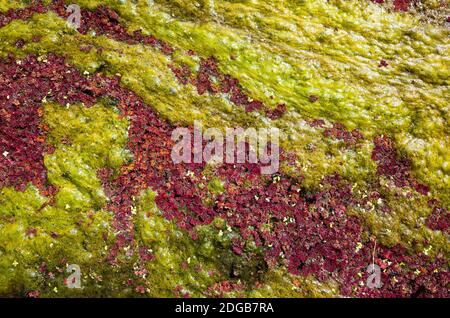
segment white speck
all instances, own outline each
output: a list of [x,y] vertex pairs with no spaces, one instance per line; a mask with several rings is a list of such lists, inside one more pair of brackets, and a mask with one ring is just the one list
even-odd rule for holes
[[190,177],[194,177],[195,176],[194,172],[193,172],[189,170],[188,170],[186,174],[186,176]]
[[8,151],[4,151],[3,154],[4,157],[6,157],[10,154],[9,153]]

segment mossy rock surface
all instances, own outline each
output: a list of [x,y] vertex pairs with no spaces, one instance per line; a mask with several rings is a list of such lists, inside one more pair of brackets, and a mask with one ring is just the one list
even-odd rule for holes
[[[449,7],[439,1],[419,1],[405,10],[394,0],[381,5],[368,1],[314,0],[166,1],[71,1],[81,7],[82,16],[94,19],[75,31],[67,22],[62,1],[0,1],[0,86],[0,155],[2,167],[16,167],[12,176],[0,166],[0,296],[43,297],[306,297],[378,296],[360,286],[365,280],[365,266],[349,279],[339,266],[330,270],[327,246],[305,256],[293,251],[291,246],[281,246],[276,257],[272,234],[280,238],[298,233],[291,228],[309,220],[327,228],[328,234],[341,224],[347,231],[357,219],[357,242],[336,244],[335,249],[370,260],[378,245],[380,264],[388,263],[389,291],[383,295],[406,296],[429,287],[441,274],[447,277],[434,295],[430,286],[424,296],[448,295],[450,180],[450,76]],[[172,128],[193,126],[197,120],[206,128],[224,130],[228,127],[279,128],[282,156],[279,173],[269,177],[238,177],[210,163],[183,172],[180,192],[187,193],[186,184],[192,185],[193,208],[169,191],[165,201],[161,199],[170,187],[161,181],[177,174],[155,158],[165,158]],[[209,61],[210,84],[218,87],[228,77],[237,81],[240,92],[250,101],[260,102],[261,108],[250,111],[235,101],[231,93],[211,90],[202,93],[197,76]],[[285,206],[278,212],[268,197],[268,209],[258,201],[270,191],[299,196],[298,205],[304,204],[306,213],[299,217],[288,195],[280,199]],[[56,66],[70,73],[48,75],[19,69],[30,64]],[[68,266],[75,263],[81,268],[81,288],[67,288]],[[416,273],[407,292],[396,285],[396,265],[399,278],[404,268]],[[38,80],[42,88],[60,82],[38,100],[27,99]],[[238,215],[246,203],[253,204],[262,224],[250,223],[251,213]],[[43,171],[28,173],[34,159],[32,148],[43,147],[37,158]],[[329,189],[328,178],[337,174],[342,182]],[[319,270],[305,270],[315,262],[327,268],[326,274]],[[154,149],[163,149],[160,157],[144,157]],[[180,80],[179,69],[190,75],[189,80]],[[349,186],[351,198],[345,199],[344,187]],[[214,215],[197,215],[198,211],[214,211]],[[307,257],[299,266],[293,259]],[[383,142],[382,159],[376,153]],[[338,217],[341,208],[345,210],[344,220]],[[94,24],[107,16],[107,24]],[[65,58],[60,66],[54,56]],[[390,172],[388,165],[398,167],[398,171]],[[57,89],[67,93],[59,99]],[[75,83],[72,88],[64,88],[65,83]],[[148,172],[148,182],[140,177]]]

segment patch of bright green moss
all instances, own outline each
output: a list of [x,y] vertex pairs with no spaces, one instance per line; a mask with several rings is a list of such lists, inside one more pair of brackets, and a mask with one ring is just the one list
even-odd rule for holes
[[5,12],[11,9],[17,9],[22,8],[28,5],[29,3],[29,1],[24,1],[6,0],[0,2],[0,12]]
[[[0,265],[0,295],[24,295],[35,288],[40,291],[42,296],[67,296],[100,295],[106,293],[101,287],[103,279],[110,275],[120,282],[120,275],[115,275],[110,267],[105,267],[102,260],[106,257],[110,240],[104,241],[103,233],[111,235],[111,214],[101,209],[106,201],[101,185],[96,176],[97,169],[106,165],[111,168],[119,168],[128,157],[123,147],[127,139],[127,121],[119,118],[115,111],[101,104],[86,108],[81,105],[70,105],[66,108],[55,104],[46,104],[44,119],[49,128],[48,142],[56,147],[54,153],[45,155],[45,164],[48,171],[48,180],[50,184],[59,187],[54,202],[40,194],[36,188],[30,185],[25,192],[21,193],[9,188],[2,189],[0,193],[0,216],[1,220]],[[77,264],[81,267],[83,289],[69,289],[63,283],[70,273],[66,273],[66,267],[70,264]],[[111,293],[121,295],[123,292],[120,285],[115,289],[114,281],[110,284]],[[43,273],[38,270],[44,262],[47,270]]]
[[101,184],[97,177],[97,169],[102,168],[110,168],[117,169],[130,159],[130,155],[124,150],[127,139],[127,130],[128,124],[125,119],[119,119],[118,114],[112,109],[100,104],[88,108],[81,105],[68,105],[64,107],[54,104],[48,104],[45,108],[45,121],[49,127],[49,133],[47,142],[55,146],[56,150],[51,154],[47,154],[45,158],[45,164],[48,170],[48,179],[50,183],[59,187],[59,191],[56,195],[56,206],[77,210],[84,210],[90,207],[102,207],[106,201]]

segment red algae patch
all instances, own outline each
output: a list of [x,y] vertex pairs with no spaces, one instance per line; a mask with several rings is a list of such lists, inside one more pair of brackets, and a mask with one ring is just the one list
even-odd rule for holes
[[[120,22],[120,17],[115,11],[104,5],[101,5],[94,10],[81,9],[80,13],[81,15],[80,27],[77,30],[84,35],[90,31],[94,31],[98,34],[107,36],[117,41],[121,41],[130,44],[137,44],[139,43],[152,46],[157,47],[166,55],[170,55],[173,53],[173,49],[169,44],[150,35],[143,35],[141,31],[137,30],[130,34]],[[54,0],[49,7],[61,17],[66,19],[71,15],[66,10],[65,0]]]
[[411,162],[408,158],[400,156],[397,152],[394,142],[389,137],[383,136],[377,136],[374,140],[374,148],[372,154],[372,160],[376,161],[378,165],[377,170],[377,174],[391,178],[394,182],[396,186],[401,187],[411,186],[418,192],[425,195],[429,192],[429,187],[418,182],[411,176]]
[[433,207],[433,210],[431,215],[427,218],[426,223],[428,227],[434,230],[438,230],[450,235],[450,211],[447,210],[440,206],[438,201],[436,200],[430,200],[429,205]]
[[[195,86],[199,95],[207,93],[214,95],[221,94],[225,94],[232,103],[237,106],[243,107],[246,112],[260,111],[264,111],[267,117],[274,120],[280,118],[286,111],[286,104],[278,104],[274,109],[270,109],[260,101],[251,98],[245,93],[238,80],[227,74],[225,74],[220,71],[215,58],[211,56],[206,59],[200,58],[199,70],[196,74],[192,72],[188,65],[184,64],[179,67],[170,64],[170,68],[179,82],[184,85],[190,83]],[[194,56],[195,52],[188,52],[188,56]]]
[[0,13],[0,27],[2,27],[17,19],[23,20],[27,20],[31,18],[34,14],[39,13],[44,13],[48,11],[47,7],[43,5],[42,1],[38,0],[33,0],[30,6],[22,9],[11,9],[4,13]]

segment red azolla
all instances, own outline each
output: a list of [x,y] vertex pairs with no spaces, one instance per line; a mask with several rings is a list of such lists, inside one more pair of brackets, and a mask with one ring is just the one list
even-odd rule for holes
[[[122,41],[131,44],[141,43],[158,47],[165,55],[171,55],[174,50],[167,42],[157,39],[151,35],[143,35],[141,30],[137,30],[132,33],[128,33],[127,29],[121,24],[119,15],[112,9],[104,5],[100,5],[94,10],[81,9],[81,22],[78,31],[83,34],[85,34],[92,30],[99,34],[105,35],[118,41]],[[69,14],[66,10],[65,0],[53,0],[50,9],[56,12],[60,16],[64,18],[68,18]]]
[[42,0],[33,0],[30,6],[24,8],[16,9],[10,9],[6,12],[0,12],[0,28],[8,24],[12,21],[16,19],[27,20],[31,18],[35,13],[43,13],[47,11],[47,8],[43,4]]
[[378,165],[377,170],[377,174],[387,176],[392,178],[397,186],[402,187],[408,186],[410,183],[410,174],[411,164],[410,160],[404,157],[400,157],[397,152],[394,142],[389,138],[385,136],[377,136],[374,140],[374,148],[372,152],[372,160],[376,161]]
[[139,286],[136,286],[135,290],[137,293],[144,294],[146,293],[146,289],[145,286],[141,285],[137,285]]
[[377,174],[389,177],[393,180],[396,186],[401,187],[411,186],[419,193],[426,196],[430,190],[428,186],[419,182],[412,177],[411,172],[411,161],[407,158],[398,154],[395,144],[388,136],[377,136],[374,140],[374,147],[371,158],[378,163]]
[[140,246],[142,247],[139,247],[139,255],[142,262],[151,261],[153,261],[155,258],[155,254],[148,249],[148,248],[144,246]]
[[378,66],[381,67],[387,67],[389,64],[384,59],[380,60],[380,61]]
[[394,0],[393,5],[394,5],[394,9],[398,11],[408,11],[411,3],[411,0]]
[[[246,112],[250,112],[262,109],[264,108],[264,104],[258,100],[251,100],[241,88],[237,79],[231,77],[230,75],[224,74],[219,70],[217,63],[214,57],[209,57],[206,59],[201,59],[199,69],[194,78],[191,78],[191,70],[186,64],[180,67],[176,67],[172,65],[169,66],[172,71],[180,83],[186,85],[190,82],[195,86],[196,86],[198,94],[202,95],[207,92],[211,94],[216,94],[220,93],[229,94],[229,98],[231,102],[238,106],[243,106]],[[281,116],[284,111],[280,107],[271,113],[273,117]],[[190,54],[194,54],[192,51]]]
[[178,80],[178,81],[184,85],[186,85],[190,82],[189,81],[191,75],[191,71],[188,65],[185,64],[180,67],[177,67],[173,65],[169,65],[169,67],[172,71]]
[[325,126],[325,121],[321,119],[314,119],[310,121],[308,121],[308,123],[310,126],[315,128],[316,127],[321,127]]
[[315,103],[319,98],[319,96],[317,95],[312,94],[314,95],[310,95],[308,98],[311,103]]
[[351,131],[347,130],[345,126],[343,124],[339,123],[333,123],[333,124],[332,128],[326,128],[323,133],[326,137],[332,138],[344,141],[347,145],[353,145],[357,143],[364,138],[362,134],[358,129],[354,129]]
[[37,234],[37,229],[35,228],[30,227],[26,229],[26,235],[31,238],[36,236]]
[[426,225],[430,228],[434,230],[439,230],[447,234],[450,234],[450,211],[449,211],[438,205],[434,205],[432,213],[428,217],[426,221]]

